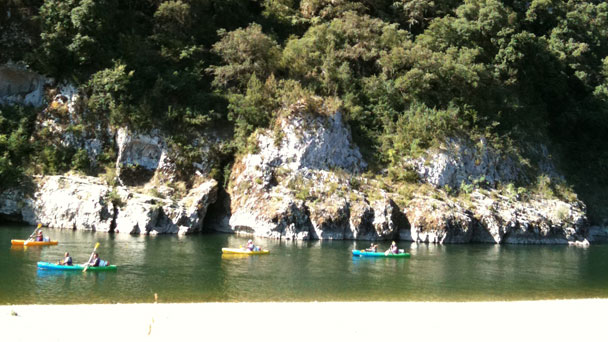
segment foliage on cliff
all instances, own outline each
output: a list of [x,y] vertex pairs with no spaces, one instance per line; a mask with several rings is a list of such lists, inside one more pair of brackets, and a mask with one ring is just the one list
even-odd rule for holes
[[[246,149],[249,135],[258,127],[270,127],[279,109],[292,99],[314,95],[337,99],[368,162],[378,167],[394,166],[400,159],[441,142],[448,135],[484,136],[500,148],[500,144],[522,146],[527,142],[541,142],[551,146],[571,184],[591,202],[602,199],[594,195],[607,189],[608,150],[604,138],[608,133],[608,5],[604,1],[528,0],[395,0],[391,1],[303,0],[132,0],[14,0],[0,3],[0,62],[22,60],[40,73],[78,83],[88,95],[88,109],[114,123],[139,128],[159,127],[171,134],[184,134],[215,125],[229,125],[234,128],[233,152]],[[0,152],[4,165],[16,164],[12,145],[2,144]],[[606,213],[590,213],[593,220]],[[3,166],[3,180],[6,173],[11,167]]]

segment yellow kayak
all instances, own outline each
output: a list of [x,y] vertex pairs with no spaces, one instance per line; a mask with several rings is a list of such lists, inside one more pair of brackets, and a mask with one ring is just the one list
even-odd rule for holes
[[[13,239],[12,241],[11,239],[11,245],[15,245],[22,246],[26,245],[29,246],[40,246],[53,245],[57,245],[59,241],[54,240],[48,241],[33,241]],[[24,243],[27,242],[27,244]]]
[[222,253],[227,254],[233,254],[250,255],[254,255],[269,254],[270,250],[250,251],[246,249],[236,248],[222,248]]

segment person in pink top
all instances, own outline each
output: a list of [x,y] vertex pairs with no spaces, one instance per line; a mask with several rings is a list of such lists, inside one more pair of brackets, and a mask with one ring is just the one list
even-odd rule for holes
[[388,250],[387,249],[386,253],[395,254],[399,254],[399,249],[395,241],[392,241],[392,243]]

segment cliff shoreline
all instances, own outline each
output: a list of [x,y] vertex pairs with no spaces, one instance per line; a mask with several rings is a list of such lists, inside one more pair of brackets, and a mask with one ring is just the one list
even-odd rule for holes
[[[83,171],[32,176],[28,191],[18,187],[0,190],[0,219],[17,221],[57,228],[133,234],[191,234],[212,229],[205,221],[211,206],[218,231],[281,239],[401,240],[422,243],[472,243],[567,244],[580,245],[608,241],[605,228],[589,227],[586,205],[567,187],[545,146],[534,146],[538,159],[533,166],[498,148],[482,137],[454,136],[416,156],[403,157],[393,163],[401,167],[372,171],[359,150],[348,123],[340,109],[330,100],[314,96],[297,100],[279,110],[271,128],[257,130],[248,138],[250,148],[235,155],[231,164],[221,161],[216,152],[232,138],[214,130],[198,132],[189,137],[192,149],[185,153],[179,142],[161,130],[133,131],[126,127],[113,127],[107,121],[91,125],[81,103],[85,96],[74,85],[54,83],[38,75],[39,83],[52,88],[53,98],[45,100],[38,87],[19,89],[18,93],[4,95],[7,100],[25,103],[25,99],[36,96],[37,103],[49,103],[37,115],[33,137],[47,139],[49,144],[78,151],[81,164],[97,168],[97,176],[85,176]],[[12,73],[33,77],[31,71],[11,68]],[[530,189],[519,185],[534,184],[538,188]]]

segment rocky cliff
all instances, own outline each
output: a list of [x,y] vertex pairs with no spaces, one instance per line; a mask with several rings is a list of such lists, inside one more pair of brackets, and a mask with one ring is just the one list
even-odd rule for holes
[[364,194],[353,189],[352,182],[366,166],[357,147],[352,144],[350,131],[343,121],[340,111],[326,114],[308,112],[306,103],[300,102],[291,106],[280,116],[272,130],[259,131],[256,136],[256,152],[245,155],[238,159],[232,169],[229,190],[231,201],[230,231],[277,238],[298,239],[381,239],[397,237],[399,225],[395,221],[406,222],[389,198],[371,203]]
[[[438,149],[429,151],[419,158],[404,161],[404,165],[417,174],[418,182],[408,185],[416,189],[405,198],[393,187],[388,188],[361,173],[366,167],[339,112],[328,115],[307,112],[305,104],[299,103],[290,107],[286,115],[279,117],[274,130],[257,132],[255,151],[238,159],[232,170],[230,187],[231,205],[230,231],[279,238],[310,239],[363,239],[370,240],[399,239],[417,242],[448,243],[484,242],[489,243],[546,243],[550,244],[587,243],[586,217],[584,204],[575,198],[563,199],[535,194],[521,196],[512,188],[513,183],[528,176],[521,165],[508,155],[492,148],[484,141],[475,143],[464,138],[451,137]],[[460,195],[449,194],[445,189],[459,189]],[[497,188],[503,184],[510,184],[505,188]]]
[[[524,193],[514,183],[530,181],[529,169],[508,154],[494,148],[484,140],[472,141],[466,137],[449,137],[441,146],[427,151],[419,157],[403,160],[404,171],[416,174],[403,184],[392,184],[383,173],[366,173],[367,165],[353,141],[350,130],[341,113],[317,98],[299,101],[281,110],[272,128],[256,131],[253,137],[254,145],[249,152],[236,157],[226,190],[229,196],[228,225],[213,227],[227,232],[285,239],[316,239],[401,240],[436,243],[587,243],[587,239],[600,242],[607,235],[601,228],[588,229],[584,204],[575,196],[563,197],[538,192]],[[69,84],[53,85],[43,78],[23,69],[3,67],[0,71],[0,102],[44,105],[36,121],[36,131],[51,143],[85,151],[93,165],[105,150],[115,149],[114,165],[96,177],[71,174],[34,177],[30,191],[20,189],[0,189],[0,218],[52,227],[138,234],[184,234],[204,230],[203,223],[209,207],[218,197],[218,182],[210,177],[211,163],[207,155],[212,139],[200,137],[200,156],[188,161],[193,173],[184,180],[178,177],[177,152],[160,130],[135,132],[123,127],[112,127],[102,122],[90,123],[81,104],[82,94]],[[548,158],[541,158],[536,169],[543,177],[559,178],[559,174]]]
[[134,234],[183,234],[199,232],[203,229],[203,222],[208,206],[216,200],[217,190],[217,182],[211,179],[201,183],[189,191],[183,198],[173,199],[153,194],[140,193],[133,189],[121,186],[114,187],[110,186],[98,178],[72,175],[37,177],[35,181],[36,191],[32,196],[11,189],[0,193],[0,213],[16,221],[23,221],[33,225],[40,223],[44,226],[57,228],[129,233]]

